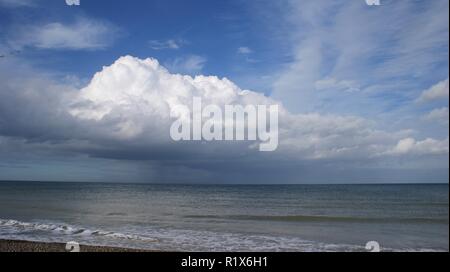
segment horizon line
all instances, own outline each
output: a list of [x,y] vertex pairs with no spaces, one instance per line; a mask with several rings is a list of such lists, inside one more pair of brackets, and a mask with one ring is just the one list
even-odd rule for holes
[[223,185],[246,186],[275,186],[298,185],[449,185],[449,181],[443,182],[378,182],[356,183],[320,183],[322,182],[314,183],[309,182],[303,183],[227,183],[223,182],[217,183],[211,183],[189,182],[124,182],[102,181],[55,181],[33,180],[1,180],[0,178],[0,182],[17,182],[40,183],[76,183],[81,184],[85,183],[90,184],[113,184],[124,185],[128,184],[133,185],[202,185],[219,186]]

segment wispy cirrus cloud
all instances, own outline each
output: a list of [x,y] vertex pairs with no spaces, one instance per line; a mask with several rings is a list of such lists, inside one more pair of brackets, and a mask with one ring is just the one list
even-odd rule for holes
[[[385,1],[379,6],[369,6],[363,1],[286,1],[284,25],[278,32],[285,33],[281,41],[284,45],[289,41],[291,59],[287,60],[274,84],[273,96],[283,101],[290,110],[301,112],[322,111],[355,114],[376,114],[377,112],[397,109],[404,104],[414,102],[417,90],[442,78],[444,74],[448,74],[448,0],[426,1]],[[355,86],[359,86],[361,91],[348,97],[340,91],[340,85],[326,93],[315,91],[316,83],[331,78],[337,82],[353,82]],[[277,16],[274,21],[281,22]]]
[[165,65],[171,72],[176,73],[180,73],[189,74],[191,75],[200,73],[203,69],[207,61],[207,58],[202,56],[196,55],[186,55],[188,56],[178,57],[172,60],[170,60],[164,63]]
[[9,8],[26,7],[33,7],[35,4],[35,0],[0,0],[0,6]]
[[118,36],[120,32],[119,28],[108,22],[92,19],[85,17],[79,17],[71,23],[54,22],[35,25],[25,25],[13,27],[9,36],[8,42],[11,47],[18,49],[28,47],[43,49],[87,50],[94,50],[103,49],[111,45]]
[[188,42],[184,41],[186,40],[177,39],[179,40],[171,39],[167,39],[169,40],[152,40],[148,41],[149,47],[155,50],[161,50],[170,49],[175,50],[179,49]]

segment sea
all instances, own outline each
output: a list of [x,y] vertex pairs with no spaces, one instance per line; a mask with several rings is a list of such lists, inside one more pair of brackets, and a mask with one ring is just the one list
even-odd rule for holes
[[249,252],[258,251],[276,252],[321,251],[367,251],[366,246],[369,241],[379,246],[381,251],[449,251],[449,184],[334,185],[196,185],[38,182],[2,181],[0,185],[0,239],[7,239],[65,243],[73,241],[81,244],[110,246],[167,251]]

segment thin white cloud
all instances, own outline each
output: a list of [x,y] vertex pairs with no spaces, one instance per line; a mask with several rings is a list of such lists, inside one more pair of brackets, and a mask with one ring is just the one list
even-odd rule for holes
[[205,57],[197,55],[187,55],[189,56],[180,57],[176,58],[173,60],[166,62],[165,65],[171,72],[185,74],[196,74],[200,73],[203,69],[207,61]]
[[407,138],[400,140],[397,144],[393,149],[388,151],[387,154],[396,155],[440,155],[449,153],[449,137],[443,140],[439,140],[428,138],[421,141],[417,141],[413,138]]
[[331,90],[329,89],[335,90],[339,90],[347,92],[353,92],[360,91],[360,89],[357,83],[353,81],[347,80],[338,80],[335,78],[328,77],[317,81],[315,83],[315,88],[318,90]]
[[447,79],[440,82],[434,85],[428,89],[422,92],[420,96],[417,100],[417,102],[426,102],[433,101],[439,99],[444,99],[442,98],[448,99],[449,97],[449,80],[447,77]]
[[435,109],[423,116],[423,120],[440,123],[441,124],[448,125],[449,123],[449,108],[447,107],[441,107],[443,108],[439,108]]
[[247,55],[253,53],[253,49],[252,51],[249,47],[239,47],[238,49],[238,53],[241,54]]
[[12,47],[17,48],[28,47],[26,46],[42,49],[56,49],[79,50],[89,50],[102,49],[108,47],[115,39],[118,33],[118,29],[109,23],[102,21],[82,17],[77,18],[75,22],[68,24],[58,22],[54,22],[41,25],[30,25],[17,27],[14,34],[11,35],[9,42]]
[[170,39],[168,40],[163,40],[165,41],[159,40],[151,40],[148,42],[150,47],[155,50],[174,49],[176,50],[177,49],[181,48],[186,42],[183,40],[178,40]]
[[26,7],[32,7],[35,5],[34,0],[0,0],[0,6],[9,8]]

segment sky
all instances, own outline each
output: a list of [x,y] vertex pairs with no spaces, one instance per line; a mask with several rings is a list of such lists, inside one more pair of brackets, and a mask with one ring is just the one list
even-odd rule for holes
[[[67,5],[66,0],[0,0],[0,180],[184,183],[370,183],[449,182],[449,62],[449,2],[445,0],[380,0],[381,5],[367,5],[365,0],[342,1],[312,0],[148,1],[131,1],[81,0],[79,5]],[[194,95],[211,104],[279,105],[279,146],[275,152],[259,152],[252,141],[220,142],[174,142],[169,136],[171,107],[178,103],[190,104]]]

